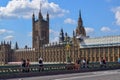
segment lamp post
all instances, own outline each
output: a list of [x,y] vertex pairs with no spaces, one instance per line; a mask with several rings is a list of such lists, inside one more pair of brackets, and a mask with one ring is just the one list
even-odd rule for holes
[[69,51],[70,49],[70,45],[68,44],[66,44],[66,52],[67,50],[66,59],[66,63],[71,63],[70,55]]

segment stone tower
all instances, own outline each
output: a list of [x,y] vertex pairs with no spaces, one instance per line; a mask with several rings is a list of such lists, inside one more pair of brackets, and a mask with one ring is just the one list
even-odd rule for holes
[[79,10],[79,12],[78,25],[76,31],[76,36],[84,36],[85,37],[86,36],[86,32],[84,28],[83,23],[81,16],[81,12]]
[[6,64],[6,63],[11,61],[11,57],[12,55],[11,50],[12,52],[11,47],[11,42],[7,42],[3,41],[5,42],[1,42],[0,47],[0,64]]
[[62,28],[59,36],[59,42],[64,42],[64,33]]
[[40,9],[38,16],[38,20],[35,20],[35,15],[33,12],[32,19],[32,47],[36,49],[38,49],[44,45],[44,44],[48,44],[49,42],[49,15],[47,11],[46,20],[44,20]]

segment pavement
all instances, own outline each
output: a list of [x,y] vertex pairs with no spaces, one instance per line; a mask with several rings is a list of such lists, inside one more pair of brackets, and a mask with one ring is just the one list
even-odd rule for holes
[[120,80],[120,69],[116,69],[118,70],[114,70],[100,71],[90,72],[78,73],[64,74],[56,75],[42,76],[32,77],[20,78],[6,79],[7,80]]

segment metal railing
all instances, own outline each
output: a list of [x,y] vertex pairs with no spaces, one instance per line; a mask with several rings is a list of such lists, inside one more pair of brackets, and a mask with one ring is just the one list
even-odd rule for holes
[[84,68],[82,64],[76,64],[78,65],[74,64],[47,64],[43,65],[43,67],[38,66],[40,65],[31,65],[28,67],[21,67],[20,65],[18,66],[19,65],[9,66],[0,66],[0,80],[3,79],[9,79],[13,78],[28,77],[35,76],[50,75],[62,74],[71,73],[86,72],[96,71],[109,70],[116,69],[120,69],[120,64],[116,62],[108,62],[105,64],[101,66],[98,62],[96,63],[91,63],[87,64]]
[[[29,69],[29,72],[39,72],[40,67],[38,66],[40,65],[30,65],[30,67],[23,67],[16,65],[18,66],[13,65],[15,66],[1,66],[0,69],[0,74],[3,74],[10,73],[8,74],[13,73],[21,73],[23,70],[24,68],[24,70]],[[106,64],[101,67],[102,66],[98,63],[90,63],[86,65],[87,66],[83,68],[83,66],[84,65],[80,64],[79,70],[86,69],[90,69],[88,70],[95,69],[107,69],[120,68],[120,64],[116,62],[107,62]],[[44,72],[47,71],[55,71],[64,70],[62,71],[67,70],[75,70],[76,65],[72,64],[48,64],[43,66],[43,70]]]

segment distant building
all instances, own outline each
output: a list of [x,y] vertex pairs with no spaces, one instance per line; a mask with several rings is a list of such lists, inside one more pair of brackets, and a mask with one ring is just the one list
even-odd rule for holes
[[2,42],[1,40],[0,49],[0,64],[6,64],[9,62],[15,62],[20,61],[23,59],[28,59],[32,62],[34,62],[38,61],[39,58],[42,57],[44,62],[61,63],[66,63],[66,58],[68,55],[72,62],[75,62],[79,57],[79,59],[83,59],[90,60],[90,62],[96,62],[100,61],[101,58],[104,59],[109,62],[117,62],[120,57],[120,36],[110,36],[94,38],[87,37],[86,34],[85,28],[84,28],[82,19],[81,14],[81,12],[79,12],[78,24],[76,30],[77,31],[73,31],[73,37],[69,37],[66,32],[65,34],[62,28],[59,36],[59,42],[49,43],[49,15],[47,12],[46,19],[47,20],[44,20],[42,15],[41,10],[38,15],[38,19],[36,21],[35,16],[33,12],[32,19],[32,48],[29,48],[29,47],[25,45],[25,48],[21,49],[20,50],[19,46],[16,41],[15,47],[13,50],[11,47],[11,42]]

